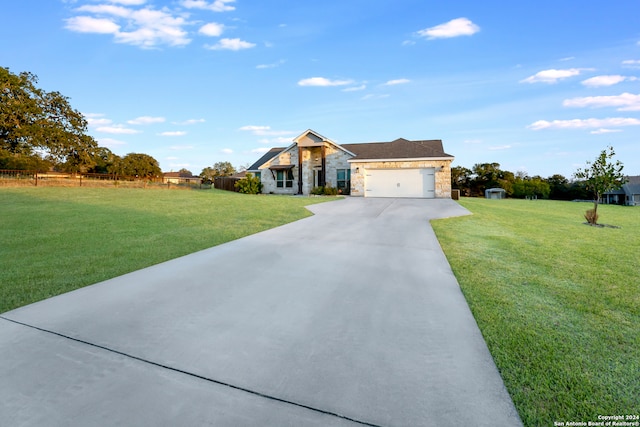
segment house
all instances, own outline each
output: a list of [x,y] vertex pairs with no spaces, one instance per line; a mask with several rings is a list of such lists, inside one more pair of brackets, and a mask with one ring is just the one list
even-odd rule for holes
[[382,142],[347,144],[338,144],[312,130],[307,130],[293,140],[292,144],[287,147],[272,148],[246,170],[261,179],[264,193],[310,195],[312,188],[329,186],[339,189],[342,194],[349,194],[353,196],[376,197],[451,198],[451,163],[454,157],[444,152],[441,140],[428,140],[410,141],[402,138],[389,142]]
[[163,182],[169,184],[200,184],[201,178],[190,174],[179,172],[169,172],[167,173],[163,173]]
[[603,194],[601,203],[608,204],[621,204],[632,206],[640,206],[640,176],[627,176],[627,182],[620,189],[614,190]]

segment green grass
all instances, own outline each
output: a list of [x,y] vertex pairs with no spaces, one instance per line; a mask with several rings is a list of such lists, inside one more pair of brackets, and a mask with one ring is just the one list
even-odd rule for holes
[[550,426],[555,421],[597,421],[597,415],[640,414],[640,207],[599,206],[600,222],[622,228],[600,228],[584,225],[583,213],[593,205],[584,203],[546,201],[465,199],[459,202],[474,215],[432,222],[436,233],[523,421],[526,426]]
[[39,187],[35,188],[0,188],[0,313],[37,301],[174,258],[284,224],[311,215],[303,206],[332,199],[283,196],[252,196],[216,190],[177,191],[112,188],[75,188]]

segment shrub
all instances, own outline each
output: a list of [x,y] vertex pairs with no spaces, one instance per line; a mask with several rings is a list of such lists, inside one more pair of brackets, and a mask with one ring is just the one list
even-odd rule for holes
[[590,209],[585,212],[584,216],[588,223],[592,225],[596,225],[599,217],[596,210],[594,209]]
[[336,196],[338,193],[338,189],[330,186],[325,186],[324,189],[324,195],[331,196]]
[[238,192],[246,194],[260,194],[262,191],[262,184],[259,178],[255,177],[251,173],[247,173],[245,177],[237,181],[234,185]]
[[316,187],[313,187],[311,191],[310,192],[311,195],[324,195],[324,187],[320,186]]

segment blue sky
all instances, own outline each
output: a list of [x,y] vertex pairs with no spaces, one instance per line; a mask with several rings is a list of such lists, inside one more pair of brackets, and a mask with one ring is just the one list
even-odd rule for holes
[[596,2],[544,0],[535,2],[481,1],[438,2],[422,0],[328,0],[321,2],[278,0],[8,0],[3,3],[0,33],[0,64],[13,72],[28,71],[38,74],[40,87],[61,92],[90,120],[89,133],[116,154],[147,153],[156,158],[165,172],[187,168],[195,174],[221,160],[238,166],[250,164],[272,146],[287,146],[295,136],[310,128],[339,143],[388,141],[401,137],[408,139],[443,139],[445,150],[456,157],[454,164],[469,167],[482,162],[499,162],[503,169],[546,177],[559,172],[567,177],[611,143],[629,175],[640,175],[640,4],[635,0]]

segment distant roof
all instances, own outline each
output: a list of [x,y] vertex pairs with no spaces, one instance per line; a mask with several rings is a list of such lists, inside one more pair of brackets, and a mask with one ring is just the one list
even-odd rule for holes
[[287,147],[277,147],[271,149],[267,152],[257,161],[248,168],[247,167],[247,171],[255,171],[259,170],[259,167],[276,156],[278,154],[283,151]]
[[341,144],[342,147],[356,154],[355,160],[368,159],[396,159],[419,158],[442,157],[454,157],[444,152],[441,140],[424,140],[410,141],[403,138],[400,138],[390,142],[377,142],[367,143]]
[[629,195],[630,194],[640,194],[640,176],[628,176],[627,178],[628,182],[627,183],[623,185],[623,187]]
[[197,176],[193,176],[191,173],[173,172],[166,172],[168,173],[163,173],[164,178],[198,178]]

